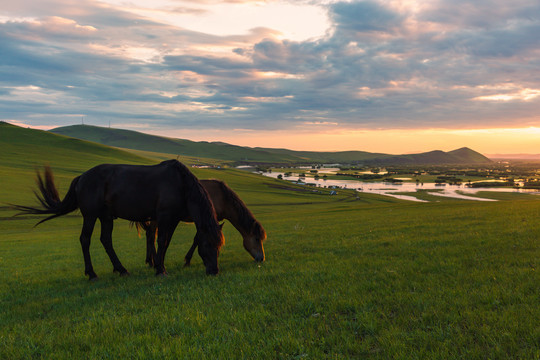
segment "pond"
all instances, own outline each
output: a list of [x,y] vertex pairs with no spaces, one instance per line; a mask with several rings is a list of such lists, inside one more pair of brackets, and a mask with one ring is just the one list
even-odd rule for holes
[[[389,196],[405,200],[421,202],[428,202],[424,200],[412,196],[397,194],[405,192],[414,193],[420,190],[431,190],[430,195],[478,201],[495,201],[497,200],[471,196],[481,191],[500,192],[509,192],[539,194],[538,190],[521,189],[498,187],[486,188],[488,187],[477,188],[473,188],[463,185],[451,185],[445,184],[441,185],[433,183],[419,183],[402,181],[402,183],[376,182],[365,182],[358,180],[343,180],[304,178],[299,184],[313,184],[317,187],[323,187],[330,188],[335,187],[340,188],[353,189],[362,192]],[[286,180],[297,183],[299,178],[296,176],[285,177],[283,172],[259,173],[260,174],[269,177],[276,178],[280,175]]]

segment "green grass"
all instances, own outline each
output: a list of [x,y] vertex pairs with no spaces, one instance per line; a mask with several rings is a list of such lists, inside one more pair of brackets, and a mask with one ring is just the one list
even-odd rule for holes
[[0,122],[0,147],[2,151],[0,159],[0,176],[3,188],[1,194],[0,203],[11,203],[21,199],[26,200],[31,199],[35,168],[41,167],[45,164],[49,164],[54,170],[60,181],[65,180],[68,187],[71,179],[88,169],[99,164],[108,162],[117,163],[150,164],[151,160],[123,150],[112,148],[98,144],[54,134],[39,130],[25,129],[2,122]]
[[89,283],[83,276],[83,263],[77,237],[82,219],[74,216],[53,221],[32,230],[33,219],[2,221],[1,317],[2,322],[0,356],[7,358],[47,357],[108,358],[130,357],[135,358],[290,358],[300,357],[315,358],[535,358],[539,350],[538,270],[540,254],[538,245],[540,206],[538,202],[511,202],[502,207],[497,204],[423,204],[381,203],[368,198],[357,201],[338,201],[290,206],[277,203],[252,207],[270,235],[266,243],[267,261],[259,268],[243,249],[238,235],[228,223],[225,229],[227,244],[220,257],[221,274],[216,278],[207,277],[200,259],[196,257],[191,268],[182,269],[182,258],[189,246],[194,231],[191,225],[180,225],[166,257],[170,277],[158,280],[144,264],[144,243],[124,221],[117,221],[114,237],[117,252],[132,275],[126,279],[111,273],[112,267],[97,239],[93,241],[92,252],[96,270],[101,278],[97,283]]
[[[112,266],[98,239],[99,225],[95,229],[91,250],[94,267],[100,278],[97,282],[87,282],[78,238],[82,220],[76,213],[33,227],[39,217],[11,218],[13,211],[0,207],[0,359],[121,359],[365,359],[540,359],[540,245],[540,202],[529,198],[496,202],[448,201],[437,203],[413,203],[370,194],[355,194],[345,191],[336,196],[295,190],[288,184],[234,170],[196,170],[198,177],[224,179],[242,197],[267,230],[266,262],[258,267],[243,248],[240,236],[227,222],[224,231],[227,241],[220,256],[220,275],[207,277],[201,259],[195,255],[191,268],[183,268],[182,260],[191,243],[195,230],[192,224],[180,224],[167,253],[168,278],[158,278],[144,265],[145,243],[125,221],[116,220],[113,236],[115,249],[132,276],[124,278],[112,273]],[[9,181],[0,187],[0,202],[7,198],[19,203],[31,202],[32,165],[5,172]],[[78,168],[94,161],[91,155],[81,154],[77,159],[67,159],[58,176],[62,195]],[[64,163],[56,154],[49,159],[52,164]],[[10,162],[24,156],[19,153],[10,157]],[[2,157],[0,166],[10,169]]]
[[398,195],[402,195],[411,196],[416,198],[420,200],[431,202],[446,202],[467,201],[460,199],[456,198],[433,195],[433,193],[441,192],[443,190],[438,190],[436,189],[432,190],[418,189],[417,191],[411,192],[404,191],[400,192],[395,192],[392,194]]
[[531,195],[535,199],[539,200],[540,198],[538,195],[540,195],[540,193],[536,193],[516,192],[503,192],[484,190],[486,191],[479,191],[474,194],[465,193],[465,195],[473,197],[485,198],[505,201],[508,200],[531,200]]

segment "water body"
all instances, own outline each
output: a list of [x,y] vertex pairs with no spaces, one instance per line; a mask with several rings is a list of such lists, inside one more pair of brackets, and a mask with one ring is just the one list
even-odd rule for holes
[[[539,194],[537,190],[506,188],[499,188],[495,187],[491,188],[471,188],[464,185],[448,185],[442,186],[431,183],[417,184],[414,182],[405,182],[398,184],[383,182],[363,182],[359,180],[337,180],[331,179],[325,180],[321,178],[317,179],[307,178],[300,183],[304,183],[314,184],[318,187],[325,187],[327,188],[336,187],[356,190],[362,192],[389,196],[400,199],[421,202],[428,202],[412,196],[396,194],[396,193],[407,192],[415,193],[419,190],[435,190],[428,193],[431,195],[477,201],[496,201],[498,200],[475,197],[467,195],[474,195],[480,191],[503,192],[511,192]],[[286,180],[296,183],[299,179],[297,176],[285,177],[283,172],[274,172],[270,173],[259,173],[268,177],[276,178],[280,175]]]

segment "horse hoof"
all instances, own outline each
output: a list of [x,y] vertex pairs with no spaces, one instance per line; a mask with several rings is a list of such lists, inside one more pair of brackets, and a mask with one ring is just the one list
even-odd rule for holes
[[190,267],[190,262],[188,261],[186,261],[183,266],[185,268],[186,267]]
[[113,273],[120,273],[118,274],[122,275],[126,273],[128,273],[127,269],[123,268],[118,269],[114,268],[113,269]]
[[165,272],[160,273],[156,274],[156,277],[163,278],[165,278],[169,275]]
[[98,280],[99,278],[96,276],[92,277],[90,277],[89,280],[90,282],[94,282]]
[[130,273],[127,271],[120,273],[121,278],[122,277],[125,277],[130,276]]

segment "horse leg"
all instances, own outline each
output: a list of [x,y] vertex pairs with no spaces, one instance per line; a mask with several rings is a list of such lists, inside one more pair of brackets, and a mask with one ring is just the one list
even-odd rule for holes
[[192,258],[194,252],[197,247],[198,243],[197,240],[197,236],[195,236],[194,239],[193,243],[187,254],[186,254],[184,259],[185,263],[184,262],[184,267],[186,267],[190,266],[190,262]]
[[158,222],[158,247],[157,254],[155,258],[155,263],[156,275],[166,275],[166,270],[164,264],[164,260],[166,252],[172,237],[172,235],[179,221],[164,221],[162,220]]
[[146,252],[146,262],[149,266],[150,267],[155,267],[156,261],[155,263],[156,252],[155,245],[157,228],[154,222],[149,222],[146,228],[147,251]]
[[113,265],[113,272],[119,272],[121,276],[129,275],[129,272],[124,268],[116,254],[112,245],[112,241],[113,219],[106,217],[100,217],[101,227],[101,235],[100,239],[102,244],[106,251]]
[[89,275],[89,280],[96,280],[98,275],[94,272],[89,251],[92,233],[97,218],[91,217],[84,217],[82,231],[81,230],[80,241],[81,245],[85,264],[85,275]]

